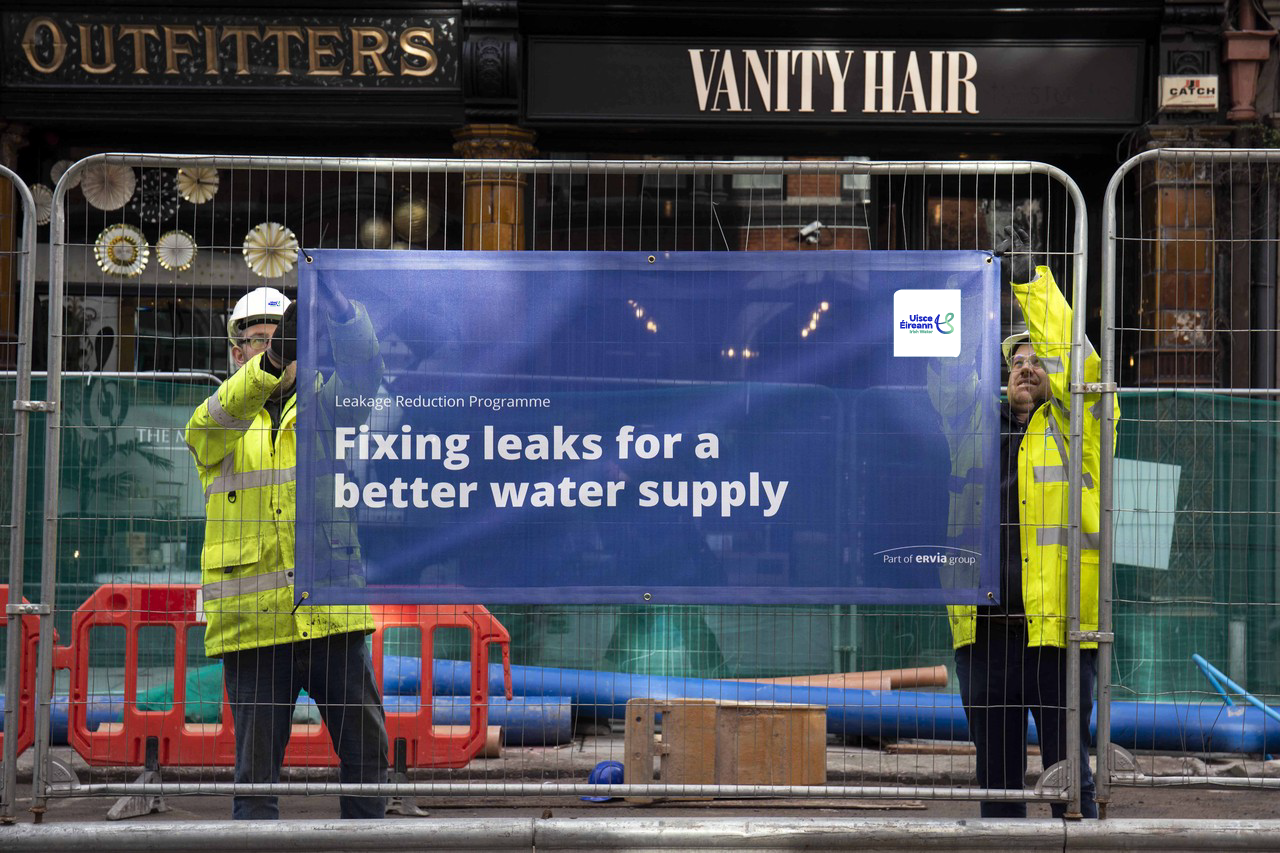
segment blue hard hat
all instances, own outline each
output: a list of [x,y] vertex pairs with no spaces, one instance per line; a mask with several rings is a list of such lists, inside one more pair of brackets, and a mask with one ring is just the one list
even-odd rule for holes
[[[624,780],[624,767],[621,762],[614,760],[606,760],[598,763],[589,774],[588,780],[589,784],[622,784]],[[582,801],[595,802],[606,802],[617,798],[608,796],[581,796]]]

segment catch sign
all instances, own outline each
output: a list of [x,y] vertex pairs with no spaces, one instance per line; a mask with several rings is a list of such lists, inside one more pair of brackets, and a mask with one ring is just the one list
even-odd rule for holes
[[[298,469],[297,590],[311,603],[607,603],[979,603],[998,591],[998,266],[987,252],[521,253],[323,250],[301,267]],[[381,367],[370,371],[367,348],[334,329],[316,292],[327,288],[361,304],[379,344]]]

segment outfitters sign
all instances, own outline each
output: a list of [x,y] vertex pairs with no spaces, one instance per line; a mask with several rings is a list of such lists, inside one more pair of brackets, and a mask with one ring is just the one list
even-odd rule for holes
[[[985,252],[546,253],[416,252],[321,250],[300,271],[302,361],[299,382],[297,589],[313,603],[416,602],[980,603],[998,594],[998,267]],[[316,287],[334,288],[365,305],[380,341],[386,372],[351,386],[331,383],[337,367],[315,296]]]
[[110,15],[89,12],[80,14],[5,13],[4,28],[6,86],[108,84],[133,87],[160,86],[332,87],[337,86],[457,88],[458,40],[456,16],[274,17],[171,13]]
[[870,43],[862,44],[692,42],[636,40],[615,41],[530,38],[527,113],[532,121],[701,119],[717,123],[878,122],[977,124],[1014,124],[1043,121],[1066,124],[1125,124],[1140,120],[1144,57],[1141,43],[1033,42],[975,42],[962,44]]

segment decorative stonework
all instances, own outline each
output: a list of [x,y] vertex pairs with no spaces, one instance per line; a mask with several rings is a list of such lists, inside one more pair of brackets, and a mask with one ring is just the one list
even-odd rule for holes
[[17,170],[17,152],[28,145],[29,127],[21,123],[0,122],[0,164],[12,170]]
[[1251,29],[1223,32],[1223,58],[1228,70],[1232,106],[1226,115],[1229,122],[1255,122],[1259,118],[1255,106],[1259,71],[1271,54],[1272,44],[1277,34],[1276,30],[1256,30]]
[[461,81],[466,102],[466,115],[470,120],[486,121],[514,119],[519,112],[520,70],[518,12],[515,0],[487,0],[483,2],[467,1],[463,6],[465,40],[462,47]]
[[528,159],[536,156],[537,150],[534,145],[536,133],[511,124],[469,124],[454,131],[455,143],[453,147],[455,153],[462,157],[470,159]]

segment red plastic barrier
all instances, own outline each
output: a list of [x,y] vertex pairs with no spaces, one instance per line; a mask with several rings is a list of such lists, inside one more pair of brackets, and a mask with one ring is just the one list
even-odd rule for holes
[[[54,668],[71,670],[67,741],[89,765],[143,766],[148,737],[157,739],[159,764],[171,766],[234,766],[234,738],[225,696],[221,723],[188,725],[184,719],[188,630],[198,623],[196,609],[198,584],[184,585],[104,585],[94,592],[73,614],[69,644],[55,648]],[[90,630],[110,626],[124,629],[125,644],[122,722],[99,724],[95,732],[88,728]],[[142,711],[136,705],[140,629],[168,625],[174,632],[173,704],[168,710]]]
[[[220,724],[188,724],[185,720],[188,633],[197,622],[196,603],[199,585],[112,585],[100,587],[73,615],[70,644],[55,648],[54,667],[71,671],[68,742],[89,765],[143,766],[147,739],[156,738],[160,766],[234,766],[234,737],[229,704],[224,690]],[[510,697],[509,634],[481,605],[453,606],[397,606],[373,608],[376,622],[372,649],[376,681],[382,683],[384,634],[388,628],[413,627],[422,631],[422,658],[428,667],[422,678],[426,695],[418,712],[387,713],[388,733],[393,757],[397,741],[404,741],[407,767],[462,767],[484,747],[487,725],[488,695],[487,664],[490,644],[500,643]],[[464,734],[435,733],[430,723],[431,659],[435,628],[460,627],[471,631],[472,708],[469,730]],[[113,625],[125,630],[123,721],[98,725],[96,732],[88,728],[90,630]],[[139,633],[143,627],[170,626],[175,636],[172,707],[159,711],[142,711],[136,707]],[[285,755],[285,766],[336,766],[338,761],[325,726],[295,724]]]
[[[23,616],[18,621],[21,638],[21,657],[19,663],[19,691],[16,722],[14,730],[17,743],[15,755],[20,755],[34,743],[34,708],[35,680],[38,638],[38,621],[36,616]],[[9,585],[0,583],[0,626],[10,627],[11,621],[6,611],[9,600]],[[0,730],[0,749],[2,749],[7,732]],[[0,648],[0,655],[6,651]]]
[[[376,605],[371,608],[376,624],[372,642],[375,683],[382,684],[385,635],[387,630],[395,628],[415,628],[421,632],[420,654],[428,669],[422,675],[424,694],[416,712],[387,712],[386,717],[391,756],[394,756],[397,740],[405,742],[405,767],[463,767],[483,749],[487,732],[488,690],[487,666],[490,644],[500,643],[506,676],[507,698],[511,697],[510,678],[509,633],[484,607],[477,605]],[[468,728],[465,733],[437,732],[431,724],[431,674],[435,629],[449,627],[465,628],[470,634],[470,657],[472,668],[472,705]],[[294,725],[285,756],[284,766],[335,766],[339,763],[325,725]]]
[[[421,629],[420,656],[426,670],[422,673],[419,709],[415,712],[387,712],[387,728],[393,754],[398,738],[406,742],[406,767],[462,767],[478,754],[485,745],[489,694],[488,662],[490,645],[498,643],[501,650],[506,699],[512,698],[510,663],[510,638],[508,632],[484,607],[477,605],[381,605],[372,607],[377,627],[373,636],[373,654],[376,682],[382,685],[385,631],[397,627],[417,627]],[[432,726],[432,675],[430,667],[433,658],[434,630],[446,627],[462,627],[470,632],[471,704],[468,731],[459,734],[437,733]]]

